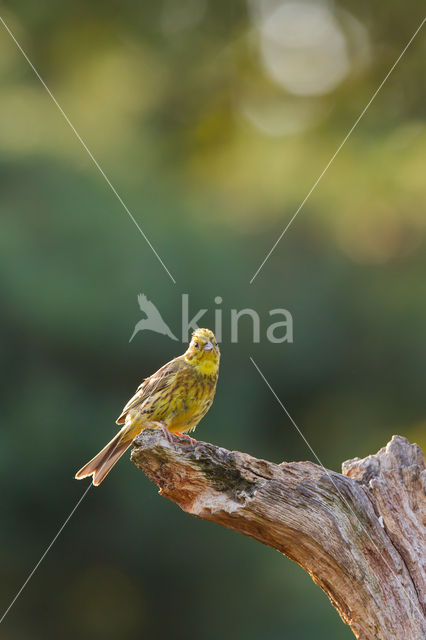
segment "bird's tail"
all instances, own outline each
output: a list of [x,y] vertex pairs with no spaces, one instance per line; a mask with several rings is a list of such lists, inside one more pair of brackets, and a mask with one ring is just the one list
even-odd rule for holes
[[92,475],[93,485],[98,486],[103,480],[115,464],[131,444],[132,439],[121,442],[120,441],[122,437],[122,431],[120,431],[100,452],[77,472],[75,476],[76,479],[81,479]]

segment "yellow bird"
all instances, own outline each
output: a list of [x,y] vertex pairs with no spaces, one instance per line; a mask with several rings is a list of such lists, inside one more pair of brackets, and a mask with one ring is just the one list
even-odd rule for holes
[[208,329],[197,329],[192,335],[192,339],[186,352],[166,364],[155,373],[143,381],[132,398],[128,402],[116,422],[124,425],[114,438],[91,460],[76,473],[76,480],[92,476],[94,485],[98,486],[130,445],[135,437],[145,428],[162,428],[166,436],[170,439],[170,432],[181,436],[185,432],[194,430],[212,404],[215,393],[219,370],[220,352],[213,333]]

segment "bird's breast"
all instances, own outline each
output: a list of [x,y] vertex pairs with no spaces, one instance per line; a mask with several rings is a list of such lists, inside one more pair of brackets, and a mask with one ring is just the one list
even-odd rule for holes
[[197,424],[205,414],[211,405],[215,391],[217,376],[200,375],[199,373],[192,372],[188,375],[184,376],[173,394],[167,410],[167,426],[172,431],[184,431],[197,425]]

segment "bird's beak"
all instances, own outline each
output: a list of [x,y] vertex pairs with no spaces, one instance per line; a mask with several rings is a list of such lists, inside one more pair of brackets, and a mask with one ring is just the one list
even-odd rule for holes
[[212,342],[208,341],[203,348],[203,350],[208,351],[213,350],[214,348],[214,344],[213,346]]

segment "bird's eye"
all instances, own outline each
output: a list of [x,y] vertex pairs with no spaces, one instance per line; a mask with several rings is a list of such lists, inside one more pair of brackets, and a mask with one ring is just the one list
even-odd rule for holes
[[197,342],[195,342],[194,345],[195,348],[198,348],[199,347],[199,343]]

